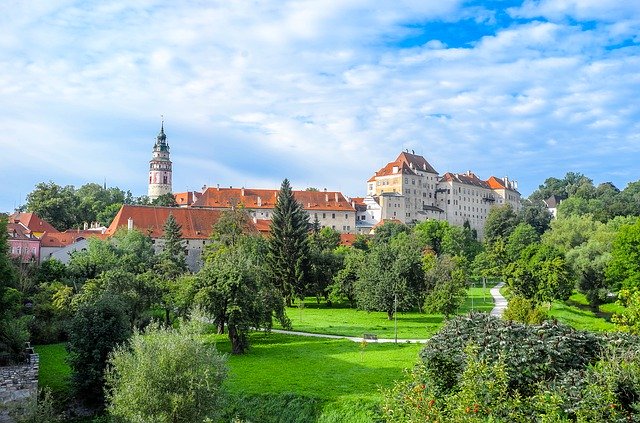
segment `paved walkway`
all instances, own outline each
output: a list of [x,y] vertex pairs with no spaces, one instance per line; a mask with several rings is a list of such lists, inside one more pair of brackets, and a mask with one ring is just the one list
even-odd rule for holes
[[[354,337],[334,335],[303,332],[282,330],[275,329],[271,329],[271,332],[283,334],[292,335],[312,337],[322,338],[337,339],[344,339],[359,343],[363,341],[363,337]],[[397,342],[400,343],[426,343],[428,339],[398,339]],[[366,342],[373,343],[393,343],[397,341],[393,339],[380,338],[376,340],[366,339]]]
[[502,295],[499,290],[503,285],[504,287],[504,282],[499,282],[495,287],[490,290],[490,292],[494,300],[495,305],[490,314],[493,316],[500,317],[502,316],[507,306],[507,301]]

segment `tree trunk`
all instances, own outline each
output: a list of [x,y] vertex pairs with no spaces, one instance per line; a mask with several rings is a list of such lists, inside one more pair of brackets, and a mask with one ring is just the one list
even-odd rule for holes
[[394,313],[393,310],[389,310],[388,312],[387,310],[387,316],[389,321],[393,320]]
[[217,334],[224,334],[224,320],[220,319],[217,323]]
[[291,296],[286,296],[285,299],[285,303],[287,307],[291,307],[292,305]]
[[228,335],[231,343],[232,349],[232,354],[244,354],[244,346],[240,335],[237,331],[236,327],[233,325],[228,325]]
[[170,309],[169,307],[165,307],[165,323],[167,327],[170,326]]

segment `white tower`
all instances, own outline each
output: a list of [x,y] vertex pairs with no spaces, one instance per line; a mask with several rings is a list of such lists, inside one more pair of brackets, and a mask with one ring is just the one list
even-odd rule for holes
[[153,147],[152,158],[150,162],[149,176],[148,195],[149,199],[153,200],[164,194],[172,193],[172,163],[170,160],[169,146],[166,140],[166,136],[164,132],[163,120],[161,130]]

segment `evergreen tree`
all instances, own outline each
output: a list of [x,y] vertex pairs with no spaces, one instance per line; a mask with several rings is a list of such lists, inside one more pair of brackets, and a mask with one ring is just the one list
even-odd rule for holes
[[181,227],[177,222],[173,214],[170,213],[163,227],[163,239],[164,243],[162,252],[159,255],[159,261],[156,268],[161,280],[162,304],[165,311],[165,323],[170,324],[170,313],[173,303],[173,294],[175,290],[175,281],[183,274],[187,271],[186,256],[186,251],[182,241],[182,236]]
[[295,199],[289,182],[286,178],[282,183],[274,210],[270,230],[271,235],[269,243],[268,263],[271,275],[275,283],[281,290],[287,305],[291,305],[292,299],[296,296],[302,298],[305,290],[305,280],[308,264],[309,248],[307,239],[308,227],[308,216],[300,204]]

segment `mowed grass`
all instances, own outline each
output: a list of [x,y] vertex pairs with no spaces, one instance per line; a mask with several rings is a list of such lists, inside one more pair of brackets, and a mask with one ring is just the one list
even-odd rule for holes
[[39,354],[39,389],[49,388],[53,394],[54,400],[58,405],[62,404],[69,400],[72,396],[69,377],[71,373],[70,367],[66,361],[67,353],[65,343],[57,343],[59,344],[41,345],[35,346],[35,352]]
[[[395,320],[388,320],[386,312],[370,312],[350,308],[345,304],[333,304],[330,308],[323,300],[318,304],[315,298],[307,297],[302,308],[294,306],[287,309],[287,314],[291,321],[293,330],[305,332],[360,337],[364,334],[374,334],[381,338],[393,339],[395,335]],[[416,312],[397,312],[397,319],[398,339],[424,339],[428,338],[438,331],[444,321],[442,315],[427,314]],[[494,302],[489,292],[491,285],[486,288],[470,288],[467,292],[467,297],[457,313],[464,314],[472,310],[488,312],[493,308]]]
[[[376,400],[380,398],[380,388],[391,386],[395,380],[402,378],[404,369],[412,368],[417,362],[421,345],[413,343],[386,344],[371,342],[364,344],[345,340],[327,339],[278,334],[254,333],[250,335],[251,347],[247,354],[238,356],[228,355],[228,362],[230,373],[226,384],[230,392],[240,394],[280,394],[293,393],[297,395],[331,401],[339,399],[363,399]],[[217,348],[223,352],[230,352],[230,345],[226,335],[209,335],[208,342],[215,342]]]
[[552,306],[549,312],[549,316],[556,319],[577,329],[595,331],[613,331],[617,330],[616,325],[609,320],[612,313],[621,311],[623,307],[613,304],[607,304],[601,305],[598,312],[595,312],[589,308],[586,297],[582,294],[576,292],[565,302],[555,301]]

